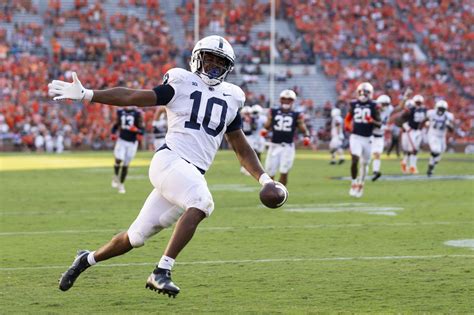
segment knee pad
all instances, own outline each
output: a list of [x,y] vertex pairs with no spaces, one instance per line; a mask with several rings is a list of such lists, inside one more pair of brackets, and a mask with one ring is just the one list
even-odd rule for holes
[[128,230],[127,232],[130,243],[133,248],[137,248],[143,246],[146,240],[146,239],[143,234],[138,231],[134,230]]
[[194,198],[188,201],[186,205],[186,209],[191,208],[191,207],[196,208],[202,211],[206,214],[206,217],[210,216],[214,209],[214,203],[211,195],[205,195],[203,196],[198,198]]

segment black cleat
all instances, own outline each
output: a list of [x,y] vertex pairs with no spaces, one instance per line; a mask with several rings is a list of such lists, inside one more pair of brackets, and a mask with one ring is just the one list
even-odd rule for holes
[[77,254],[75,259],[72,264],[67,271],[63,273],[59,281],[59,289],[63,291],[69,290],[73,285],[78,276],[90,266],[87,260],[87,257],[90,252],[86,250],[80,250]]
[[427,172],[427,176],[430,177],[433,175],[434,166],[430,165],[429,166]]
[[180,288],[173,283],[171,279],[171,274],[170,270],[158,268],[156,268],[151,275],[147,279],[145,288],[156,291],[161,294],[171,297],[175,298],[178,293],[180,292]]
[[332,160],[331,160],[329,164],[332,165],[336,165],[336,161]]
[[343,164],[345,161],[344,159],[340,159],[338,162],[339,165]]
[[380,172],[374,172],[373,174],[372,181],[376,181],[377,179],[381,177],[382,173]]

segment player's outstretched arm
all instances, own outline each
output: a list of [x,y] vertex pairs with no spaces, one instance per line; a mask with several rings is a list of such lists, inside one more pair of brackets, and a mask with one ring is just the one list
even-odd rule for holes
[[78,78],[76,73],[72,72],[73,83],[58,80],[54,80],[48,84],[49,95],[54,96],[52,100],[57,100],[68,99],[81,101],[86,100],[116,106],[137,106],[141,107],[148,106],[154,106],[157,102],[156,92],[152,90],[142,90],[119,87],[103,90],[92,90],[84,88]]
[[[255,152],[248,143],[242,130],[239,129],[225,134],[228,142],[232,147],[237,156],[240,163],[254,178],[260,181],[262,176],[265,172]],[[268,176],[268,180],[271,181],[271,180]],[[261,182],[262,185],[265,184]]]

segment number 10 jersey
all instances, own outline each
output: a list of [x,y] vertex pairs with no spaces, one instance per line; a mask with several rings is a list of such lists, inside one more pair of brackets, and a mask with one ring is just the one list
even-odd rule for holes
[[166,143],[168,147],[182,158],[200,168],[204,170],[208,170],[222,141],[225,133],[241,129],[242,122],[239,112],[245,101],[245,94],[240,88],[233,84],[225,82],[215,86],[207,86],[197,74],[179,68],[175,68],[168,71],[165,75],[163,84],[167,84],[174,88],[175,94],[166,106],[168,122],[168,130],[166,136]]

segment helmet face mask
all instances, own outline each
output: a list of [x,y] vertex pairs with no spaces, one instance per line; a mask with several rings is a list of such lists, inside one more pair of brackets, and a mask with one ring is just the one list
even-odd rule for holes
[[435,105],[435,109],[436,109],[438,114],[441,115],[445,113],[443,112],[446,112],[448,108],[448,104],[447,102],[443,100],[438,100]]
[[212,35],[214,36],[209,36],[202,39],[196,44],[193,50],[190,63],[191,71],[199,75],[206,84],[213,86],[221,83],[233,69],[235,57],[233,49],[229,43],[223,37]]

